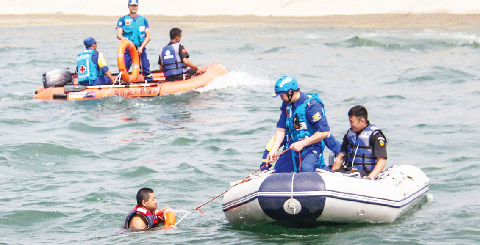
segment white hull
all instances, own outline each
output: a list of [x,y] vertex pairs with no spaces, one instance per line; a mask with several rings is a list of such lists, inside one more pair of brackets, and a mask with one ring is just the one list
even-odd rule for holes
[[426,194],[429,188],[429,178],[417,167],[408,165],[394,166],[384,171],[376,181],[320,170],[314,173],[273,173],[257,176],[245,183],[239,184],[226,193],[223,200],[223,210],[228,221],[234,224],[246,224],[267,223],[276,221],[297,223],[326,222],[348,223],[363,222],[392,222],[420,201]]

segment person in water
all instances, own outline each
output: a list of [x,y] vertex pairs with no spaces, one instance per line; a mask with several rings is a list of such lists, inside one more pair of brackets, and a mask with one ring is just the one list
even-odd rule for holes
[[340,154],[338,156],[332,168],[333,171],[340,170],[357,170],[365,177],[367,177],[373,180],[379,173],[381,173],[386,165],[387,153],[387,141],[381,129],[372,124],[368,120],[368,113],[365,107],[358,105],[351,108],[348,113],[350,124],[350,128],[344,136]]
[[301,92],[296,78],[292,75],[285,75],[276,81],[275,86],[275,93],[273,97],[280,96],[283,102],[280,108],[281,113],[278,121],[273,144],[271,150],[267,156],[267,162],[272,162],[276,160],[278,151],[284,140],[286,148],[292,149],[280,156],[274,168],[276,172],[313,172],[317,168],[323,168],[325,165],[323,154],[325,143],[324,139],[330,135],[330,130],[325,113],[323,103],[316,94],[309,94]]
[[[146,50],[146,46],[149,42],[151,38],[149,24],[146,18],[142,16],[137,14],[138,8],[138,0],[128,0],[129,14],[119,18],[116,28],[117,28],[117,37],[119,40],[126,39],[130,40],[135,45],[141,61],[141,66],[142,74],[146,81],[153,81],[153,77],[150,70],[150,63],[148,59]],[[128,71],[132,64],[132,58],[129,52],[125,52],[124,56],[125,60],[126,69]]]
[[92,37],[88,37],[83,41],[86,48],[86,50],[81,53],[77,55],[77,65],[76,70],[78,74],[78,85],[98,85],[111,84],[115,79],[112,75],[102,53],[97,51],[97,44],[96,40]]
[[160,54],[158,63],[160,66],[160,70],[164,72],[167,81],[171,81],[184,80],[184,73],[186,78],[190,78],[196,74],[201,72],[200,68],[189,60],[189,55],[187,51],[184,47],[180,42],[182,37],[182,33],[181,29],[177,28],[172,28],[170,31],[170,37],[171,41],[162,49]]
[[135,229],[140,230],[157,227],[159,226],[161,220],[156,214],[157,205],[157,201],[154,193],[152,189],[148,188],[141,188],[137,193],[136,198],[137,204],[128,214],[125,220],[124,229],[132,228]]

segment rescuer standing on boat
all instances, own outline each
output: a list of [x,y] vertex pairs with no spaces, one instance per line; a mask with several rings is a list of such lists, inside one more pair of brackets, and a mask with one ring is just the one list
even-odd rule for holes
[[348,114],[351,128],[345,134],[341,148],[341,152],[338,157],[331,170],[340,170],[345,160],[344,170],[357,170],[366,177],[373,179],[382,171],[386,165],[387,153],[386,145],[387,141],[381,129],[372,124],[368,120],[368,113],[365,107],[358,105],[349,110]]
[[[292,75],[286,75],[278,79],[275,85],[275,93],[273,97],[280,96],[283,102],[280,108],[281,114],[277,124],[277,128],[273,145],[267,156],[267,163],[276,160],[278,150],[286,136],[286,148],[291,148],[291,150],[280,156],[275,166],[275,171],[278,172],[313,172],[317,168],[322,168],[325,166],[323,152],[325,145],[324,139],[330,135],[330,128],[326,118],[323,104],[316,94],[309,94],[301,92],[296,78]],[[291,161],[284,161],[285,156],[291,158]]]
[[84,40],[84,44],[86,48],[86,50],[77,56],[77,68],[76,68],[78,75],[78,84],[83,85],[97,85],[112,84],[110,83],[116,79],[112,75],[102,54],[96,50],[97,48],[97,42],[93,37],[89,37]]
[[[150,64],[147,55],[146,50],[146,46],[150,40],[150,30],[148,22],[146,18],[142,16],[137,14],[138,8],[138,0],[128,0],[128,6],[130,13],[120,18],[117,23],[117,38],[120,40],[127,39],[133,42],[137,49],[141,62],[142,75],[143,75],[146,81],[153,81],[150,69]],[[132,64],[132,59],[129,52],[125,52],[124,58],[127,72]]]

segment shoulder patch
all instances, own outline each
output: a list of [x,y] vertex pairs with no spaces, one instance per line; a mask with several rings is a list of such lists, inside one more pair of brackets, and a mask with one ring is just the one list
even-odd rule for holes
[[316,112],[318,113],[315,113],[312,117],[313,122],[317,122],[318,121],[322,118],[320,114],[320,112]]
[[385,144],[385,138],[383,137],[378,137],[378,139],[379,145],[383,147]]

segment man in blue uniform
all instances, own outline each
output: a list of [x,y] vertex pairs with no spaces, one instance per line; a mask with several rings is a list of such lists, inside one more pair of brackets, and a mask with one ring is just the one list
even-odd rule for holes
[[86,50],[77,56],[77,68],[76,68],[78,75],[78,84],[83,85],[98,85],[111,84],[115,79],[112,75],[102,54],[96,50],[97,48],[97,42],[93,37],[89,37],[83,41],[86,48]]
[[198,67],[189,60],[189,55],[187,51],[184,47],[180,42],[182,37],[182,33],[181,29],[177,28],[172,28],[170,31],[170,36],[171,40],[169,44],[164,47],[163,48],[160,54],[158,63],[160,66],[160,70],[164,71],[165,76],[167,81],[172,81],[183,80],[185,73],[185,78],[189,78],[202,71]]
[[343,162],[344,164],[343,170],[357,170],[365,177],[367,177],[373,180],[379,173],[381,173],[386,165],[387,153],[386,145],[387,143],[386,138],[380,129],[368,121],[368,113],[365,107],[358,105],[349,110],[348,114],[351,128],[345,134],[341,148],[341,152],[338,156],[337,159],[332,168],[333,171],[337,170],[341,170]]
[[[137,14],[138,8],[138,0],[128,0],[128,6],[130,13],[120,18],[117,23],[117,38],[120,40],[127,39],[133,42],[137,49],[141,62],[142,74],[147,81],[153,81],[150,69],[150,64],[147,55],[146,50],[146,46],[150,40],[150,30],[149,25],[147,19],[142,16]],[[129,52],[125,52],[124,56],[126,68],[128,71],[132,64],[132,59]]]
[[274,97],[280,96],[283,102],[280,108],[281,114],[277,124],[277,129],[275,133],[275,139],[271,150],[267,156],[267,162],[276,161],[278,149],[286,139],[286,148],[290,148],[291,150],[280,156],[274,168],[276,172],[313,172],[317,168],[321,168],[325,166],[323,155],[323,151],[325,144],[324,139],[330,135],[330,128],[328,124],[324,109],[323,104],[316,94],[309,94],[301,92],[296,78],[292,75],[286,75],[278,79],[275,85],[275,92]]

